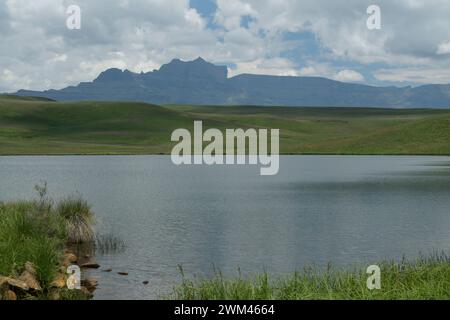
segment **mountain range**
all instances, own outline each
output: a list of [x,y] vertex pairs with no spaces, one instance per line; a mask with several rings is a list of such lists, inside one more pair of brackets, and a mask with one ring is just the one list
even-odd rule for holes
[[130,71],[113,68],[102,72],[93,82],[85,82],[59,90],[36,91],[20,90],[15,95],[42,97],[62,101],[122,101],[145,102],[157,104],[233,105],[289,106],[366,107],[404,108],[450,108],[450,85],[425,85],[417,87],[381,87],[341,82],[319,77],[304,77],[243,74],[229,78],[227,66],[218,66],[199,58],[193,61],[186,62],[176,59],[156,70],[145,73],[134,73]]

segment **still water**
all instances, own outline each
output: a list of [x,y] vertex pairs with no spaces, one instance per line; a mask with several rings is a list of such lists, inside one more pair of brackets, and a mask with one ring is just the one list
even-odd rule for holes
[[[239,269],[244,274],[267,270],[271,274],[281,275],[313,265],[320,267],[330,263],[340,267],[371,264],[382,259],[399,259],[404,256],[414,258],[420,254],[450,249],[450,157],[324,156],[287,156],[281,158],[280,173],[276,176],[260,176],[258,166],[189,166],[175,167],[168,156],[121,156],[65,157],[0,157],[0,201],[37,197],[32,186],[47,180],[50,195],[56,199],[75,193],[81,194],[92,206],[98,218],[97,233],[107,234],[111,233],[123,240],[127,248],[122,252],[96,256],[96,261],[103,267],[91,273],[100,283],[95,299],[153,299],[166,295],[180,280],[178,265],[182,265],[188,276],[207,276],[213,273],[214,267],[229,275],[236,275]],[[122,271],[130,273],[126,277],[116,274]],[[101,270],[112,268],[110,274]]]

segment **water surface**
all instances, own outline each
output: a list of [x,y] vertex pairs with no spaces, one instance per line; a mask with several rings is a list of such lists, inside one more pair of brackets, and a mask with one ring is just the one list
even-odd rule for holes
[[[400,259],[403,255],[413,258],[422,253],[450,249],[450,157],[324,156],[286,156],[281,159],[279,175],[271,177],[261,177],[257,166],[190,166],[178,167],[173,165],[168,156],[119,156],[77,157],[65,156],[61,157],[0,157],[0,201],[36,197],[33,186],[41,181],[47,180],[51,197],[58,198],[78,192],[91,203],[99,219],[98,233],[112,233],[125,241],[125,252],[97,256],[96,260],[102,265],[102,269],[113,268],[113,272],[92,271],[92,275],[100,280],[100,286],[96,293],[96,299],[152,299],[168,293],[180,278],[177,266],[182,264],[187,275],[211,276],[214,266],[229,275],[236,275],[238,267],[245,274],[266,270],[274,274],[280,275],[312,265],[323,266],[330,262],[337,266],[353,266],[357,264],[369,264],[388,258]],[[119,271],[129,272],[128,277],[118,276]],[[146,286],[141,283],[146,280],[151,282]]]

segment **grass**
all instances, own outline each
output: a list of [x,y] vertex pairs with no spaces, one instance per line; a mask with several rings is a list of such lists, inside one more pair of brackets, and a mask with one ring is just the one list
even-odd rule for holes
[[[88,225],[92,220],[92,214],[84,200],[68,198],[56,204],[46,197],[46,185],[36,188],[40,195],[39,200],[33,201],[19,201],[4,203],[0,203],[0,276],[16,277],[22,273],[26,262],[32,262],[36,268],[37,278],[44,290],[38,298],[48,298],[51,283],[55,278],[59,271],[64,249],[69,241],[75,240],[81,242],[86,240],[86,234],[90,234],[92,226]],[[65,300],[75,296],[82,297],[78,293],[62,292],[60,297]]]
[[412,109],[340,108],[306,108],[237,106],[229,107],[199,106],[159,106],[141,103],[113,102],[72,102],[62,103],[36,98],[24,98],[5,96],[0,96],[0,155],[84,154],[170,154],[174,143],[170,142],[171,132],[178,128],[186,128],[192,130],[194,120],[203,120],[204,130],[208,128],[217,128],[221,130],[228,128],[280,128],[280,150],[282,154],[341,154],[450,155],[450,110]]
[[122,252],[125,250],[125,244],[123,240],[111,234],[103,234],[101,235],[96,235],[92,246],[95,252],[103,255],[108,254],[113,254],[117,253]]
[[173,293],[169,298],[179,300],[430,300],[450,300],[450,258],[444,254],[420,258],[414,261],[388,262],[380,263],[381,273],[381,290],[369,290],[366,285],[368,276],[365,269],[357,269],[353,271],[345,271],[328,269],[324,273],[311,268],[282,278],[271,279],[267,273],[247,278],[240,276],[234,279],[224,279],[221,273],[217,273],[212,279],[189,280],[182,274],[182,284],[174,289]]
[[56,207],[56,213],[65,220],[65,229],[67,233],[67,239],[69,243],[80,243],[93,241],[94,237],[94,232],[93,228],[94,220],[93,212],[87,202],[80,197],[75,197],[71,196],[59,202]]
[[26,262],[29,261],[35,264],[38,278],[38,281],[44,285],[48,285],[56,275],[60,249],[63,246],[65,231],[62,227],[62,220],[56,215],[52,213],[39,211],[39,205],[34,202],[16,202],[14,203],[4,203],[0,205],[0,275],[9,276],[13,276],[21,272]]

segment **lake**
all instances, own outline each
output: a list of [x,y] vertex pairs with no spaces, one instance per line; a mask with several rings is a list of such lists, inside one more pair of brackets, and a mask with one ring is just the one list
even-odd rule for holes
[[[281,275],[310,266],[324,267],[328,262],[338,267],[366,266],[384,259],[416,258],[419,254],[450,249],[450,157],[334,156],[282,156],[280,164],[280,173],[276,176],[260,176],[258,166],[174,166],[168,156],[93,156],[25,157],[0,157],[0,201],[37,197],[33,186],[47,180],[50,195],[56,199],[78,192],[91,204],[98,218],[97,231],[103,234],[111,233],[124,241],[126,247],[123,252],[98,255],[95,260],[103,267],[89,273],[101,282],[95,294],[95,299],[154,299],[168,293],[181,280],[177,265],[182,265],[187,276],[209,276],[217,269],[230,276],[238,275],[238,268],[244,275],[266,270],[275,275]],[[119,271],[129,272],[127,277],[117,275]],[[101,271],[109,268],[114,270],[110,273]]]

